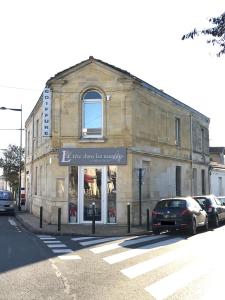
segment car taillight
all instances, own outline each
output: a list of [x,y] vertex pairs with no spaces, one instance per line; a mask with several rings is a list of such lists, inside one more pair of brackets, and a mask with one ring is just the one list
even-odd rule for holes
[[181,211],[180,215],[182,216],[191,214],[190,210],[188,209],[183,209],[185,210]]

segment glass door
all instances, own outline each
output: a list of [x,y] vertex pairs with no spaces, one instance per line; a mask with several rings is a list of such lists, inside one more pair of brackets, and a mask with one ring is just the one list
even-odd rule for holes
[[99,222],[103,222],[103,194],[104,194],[102,189],[103,175],[103,167],[95,166],[97,167],[92,167],[86,166],[88,167],[82,167],[81,172],[81,191],[82,189],[81,198],[81,221],[84,222],[88,222],[92,221],[92,204],[95,203],[95,220]]

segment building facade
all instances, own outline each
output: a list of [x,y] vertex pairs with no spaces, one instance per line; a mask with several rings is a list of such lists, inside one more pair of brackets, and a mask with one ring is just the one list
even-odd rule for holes
[[43,218],[50,223],[57,223],[57,210],[61,206],[63,223],[86,223],[91,221],[92,204],[95,204],[96,221],[105,224],[125,224],[127,219],[127,203],[131,205],[131,220],[133,224],[145,223],[146,208],[152,210],[155,204],[160,198],[183,195],[204,194],[209,192],[209,174],[208,170],[209,160],[209,119],[202,114],[127,72],[100,60],[90,57],[90,58],[57,74],[48,80],[44,91],[26,122],[26,186],[28,206],[32,214],[39,215],[40,206],[43,206]]
[[225,166],[224,161],[225,147],[210,147],[210,161],[211,159],[210,166],[210,193],[214,194],[216,196],[224,196],[225,194]]

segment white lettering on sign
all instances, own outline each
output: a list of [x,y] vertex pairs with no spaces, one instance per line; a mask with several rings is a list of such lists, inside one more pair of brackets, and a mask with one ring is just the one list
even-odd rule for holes
[[45,88],[43,92],[43,109],[44,113],[43,114],[43,118],[42,123],[43,121],[43,127],[42,125],[43,130],[42,134],[44,137],[48,137],[51,136],[51,99],[52,97],[50,88]]

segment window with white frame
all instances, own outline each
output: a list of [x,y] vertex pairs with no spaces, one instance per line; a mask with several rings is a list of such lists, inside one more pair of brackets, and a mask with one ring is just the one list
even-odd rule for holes
[[97,138],[102,137],[103,133],[103,102],[102,95],[97,91],[93,90],[89,90],[83,95],[82,100],[82,137],[85,138]]

